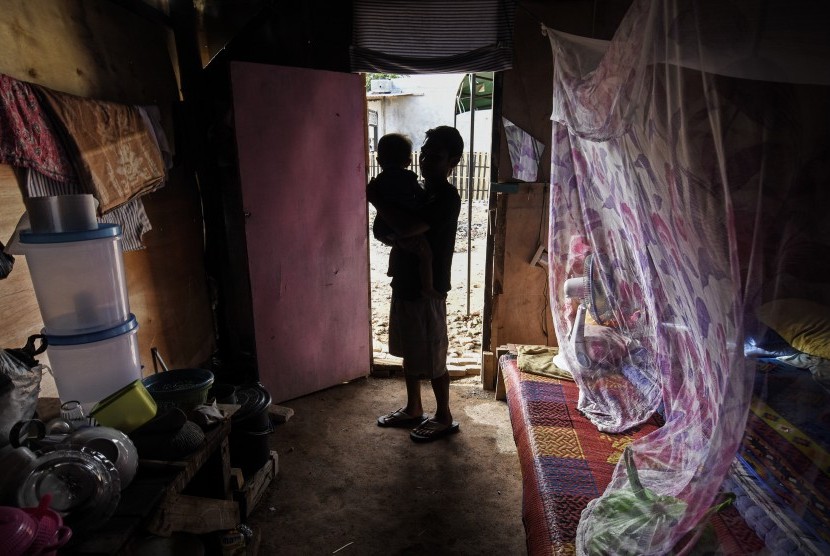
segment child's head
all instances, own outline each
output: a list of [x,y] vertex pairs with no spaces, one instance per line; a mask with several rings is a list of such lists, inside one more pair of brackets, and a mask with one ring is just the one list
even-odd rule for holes
[[392,133],[393,134],[387,134],[380,138],[377,145],[377,160],[379,165],[383,168],[391,167],[406,168],[411,164],[412,148],[412,144],[404,135]]

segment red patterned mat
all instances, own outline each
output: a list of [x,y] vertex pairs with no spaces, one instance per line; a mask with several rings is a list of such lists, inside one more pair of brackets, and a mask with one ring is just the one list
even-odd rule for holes
[[[622,434],[603,433],[576,410],[578,389],[575,383],[518,371],[516,358],[507,354],[498,361],[504,378],[514,437],[517,446],[523,478],[523,517],[529,554],[575,555],[575,536],[581,513],[590,500],[601,495],[610,481],[613,470],[625,447],[635,439],[646,435],[658,427],[656,420]],[[727,554],[751,554],[763,549],[763,543],[746,524],[734,508],[727,508],[713,520],[723,552]]]

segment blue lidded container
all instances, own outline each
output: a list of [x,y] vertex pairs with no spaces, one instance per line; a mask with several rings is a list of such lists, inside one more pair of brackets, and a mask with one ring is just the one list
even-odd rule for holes
[[97,402],[136,380],[142,379],[142,375],[137,337],[138,324],[134,315],[130,314],[125,322],[117,326],[101,331],[68,335],[57,335],[46,333],[47,352],[60,399],[64,402],[74,400],[81,402],[87,414]]
[[129,319],[130,311],[122,251],[121,227],[114,224],[99,224],[95,230],[69,232],[37,233],[25,230],[20,233],[20,243],[29,267],[35,292],[45,327],[45,333],[49,335],[74,335],[106,330],[122,325]]

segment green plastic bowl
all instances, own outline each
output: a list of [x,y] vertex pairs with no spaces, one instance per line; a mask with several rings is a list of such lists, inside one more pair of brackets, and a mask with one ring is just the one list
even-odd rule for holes
[[127,434],[153,418],[157,411],[157,404],[140,379],[136,380],[97,403],[89,414],[101,425],[117,429]]

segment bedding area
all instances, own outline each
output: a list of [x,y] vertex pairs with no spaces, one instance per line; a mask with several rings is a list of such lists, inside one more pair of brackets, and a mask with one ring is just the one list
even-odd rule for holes
[[777,516],[780,527],[790,528],[789,536],[799,538],[811,548],[812,553],[830,554],[830,392],[818,382],[810,370],[796,367],[774,358],[760,358],[757,362],[753,396],[748,417],[746,431],[739,454],[739,459],[753,479],[765,505],[771,508],[770,514]]
[[[499,359],[499,369],[503,376],[514,437],[518,451],[523,478],[523,518],[526,534],[528,554],[575,554],[576,533],[582,511],[591,500],[601,495],[610,481],[614,469],[627,445],[657,429],[661,424],[658,416],[624,433],[604,433],[576,410],[579,393],[577,385],[572,381],[519,371],[516,355],[506,354]],[[763,549],[764,543],[746,523],[735,507],[728,507],[711,519],[721,552],[727,554],[753,554]]]

